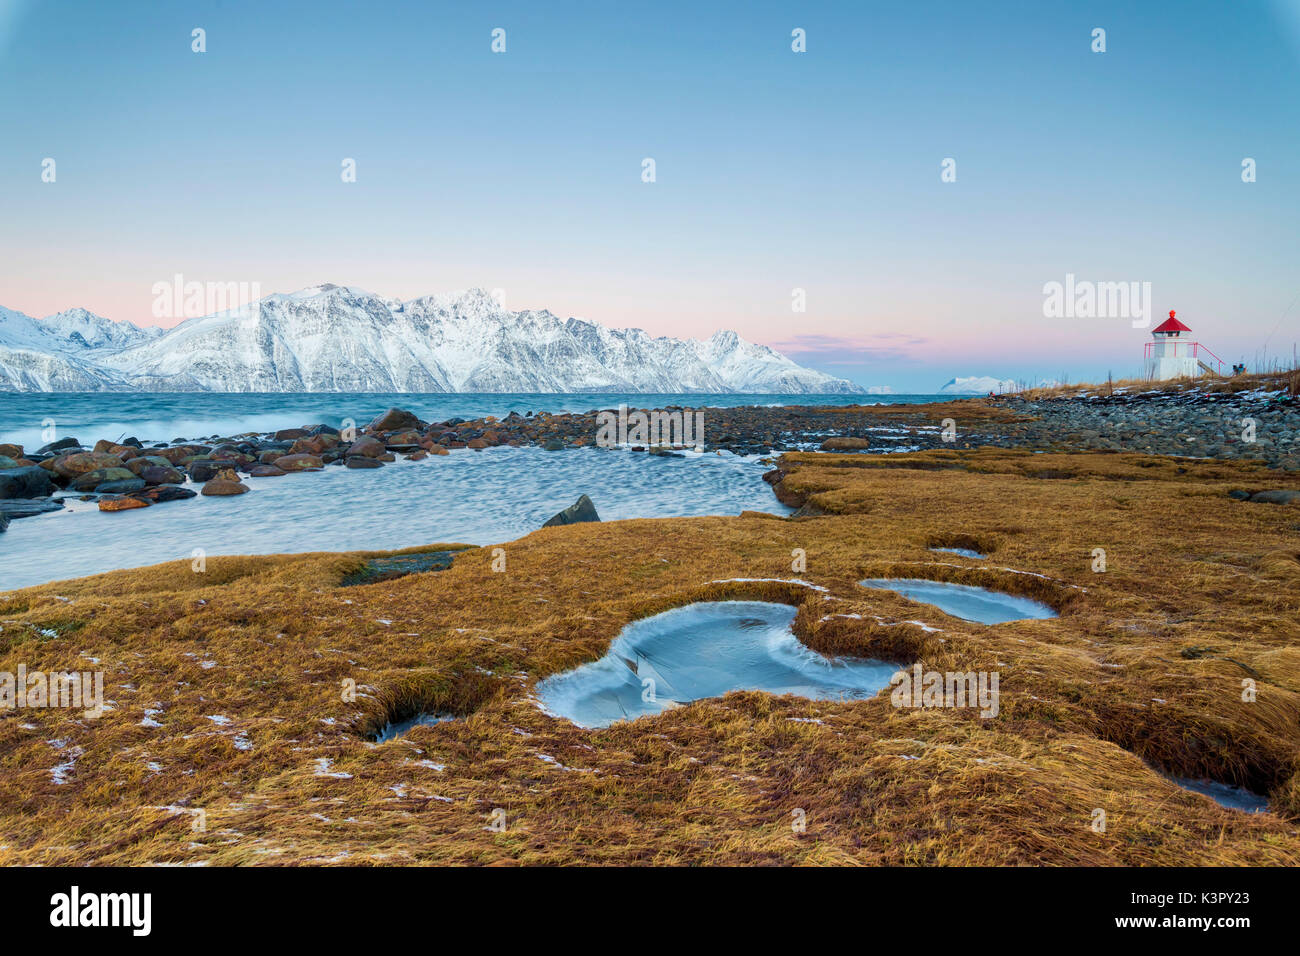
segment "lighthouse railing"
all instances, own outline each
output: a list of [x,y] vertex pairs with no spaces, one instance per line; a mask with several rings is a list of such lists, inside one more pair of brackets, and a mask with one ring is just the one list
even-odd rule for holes
[[[1217,364],[1217,373],[1223,376],[1226,363],[1221,359],[1207,347],[1198,342],[1193,344],[1193,356],[1204,362],[1201,352]],[[1210,363],[1206,362],[1207,366]]]

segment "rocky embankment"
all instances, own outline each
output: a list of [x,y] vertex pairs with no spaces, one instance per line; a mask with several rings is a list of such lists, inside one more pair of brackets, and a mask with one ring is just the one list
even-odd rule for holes
[[[1013,396],[918,405],[742,407],[702,409],[706,449],[758,456],[805,450],[876,453],[987,446],[1057,450],[1133,451],[1204,458],[1251,458],[1284,470],[1300,470],[1300,402],[1282,391],[1262,389],[1232,393],[1159,391],[1031,400]],[[250,490],[243,477],[275,477],[334,466],[368,470],[401,459],[420,460],[463,448],[480,450],[497,446],[537,446],[553,451],[596,445],[601,423],[598,411],[558,414],[544,413],[425,422],[409,411],[392,408],[352,434],[323,424],[232,436],[148,444],[134,438],[83,445],[75,438],[64,438],[27,454],[21,446],[0,443],[0,531],[13,519],[60,509],[67,495],[97,500],[101,511],[131,510],[193,497],[238,495]],[[675,455],[670,446],[628,443],[631,451]]]
[[1300,470],[1300,401],[1282,392],[1259,390],[1231,393],[1157,391],[1029,401],[1014,396],[994,401],[1026,420],[1004,425],[1005,434],[991,445],[1070,450],[1136,451],[1201,458],[1256,459],[1285,470]]

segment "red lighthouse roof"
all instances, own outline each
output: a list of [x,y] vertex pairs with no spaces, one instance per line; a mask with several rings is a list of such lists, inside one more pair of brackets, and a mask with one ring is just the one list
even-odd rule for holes
[[1167,334],[1169,333],[1190,332],[1191,329],[1175,318],[1175,311],[1171,310],[1167,320],[1152,330],[1153,334],[1163,333]]

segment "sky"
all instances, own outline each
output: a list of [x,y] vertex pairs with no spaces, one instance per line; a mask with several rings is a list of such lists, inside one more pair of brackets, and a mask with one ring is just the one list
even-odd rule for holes
[[[1291,359],[1300,322],[1300,0],[790,2],[532,3],[0,0],[0,305],[41,317],[73,306],[140,324],[176,324],[152,314],[157,282],[255,283],[264,295],[332,281],[403,299],[474,287],[500,290],[508,309],[536,308],[662,335],[705,337],[721,327],[781,350],[803,364],[865,385],[928,393],[953,376],[1086,381],[1137,374],[1149,332],[1124,315],[1047,315],[1046,284],[1134,282],[1149,290],[1151,326],[1172,310],[1225,362]],[[193,52],[195,28],[205,30],[205,52]],[[343,182],[344,160],[355,160],[355,182]],[[496,28],[505,30],[505,52],[492,51]],[[804,31],[806,51],[792,50],[794,29]]]

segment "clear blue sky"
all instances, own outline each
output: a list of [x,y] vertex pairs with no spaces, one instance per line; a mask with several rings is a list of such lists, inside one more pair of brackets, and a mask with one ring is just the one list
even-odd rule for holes
[[[503,289],[510,308],[533,307],[663,334],[704,336],[723,326],[862,384],[927,391],[953,375],[1092,378],[1136,372],[1148,334],[1119,319],[1045,319],[1042,285],[1066,278],[1150,281],[1157,315],[1173,309],[1225,360],[1290,351],[1300,332],[1300,0],[1093,2],[621,3],[81,2],[0,0],[0,304],[41,316],[75,306],[149,323],[153,284],[180,272],[189,280],[260,282],[264,294],[332,280],[403,298],[473,286]],[[507,53],[490,52],[492,28],[506,29]],[[790,51],[792,28],[807,30],[807,53]],[[957,159],[957,182],[939,181],[943,158]],[[1242,158],[1257,160],[1258,182],[1241,182]],[[357,183],[340,182],[343,158],[357,160]],[[191,52],[192,28],[207,30],[207,53]],[[1092,28],[1107,30],[1107,53],[1091,52]],[[791,312],[791,289],[806,289],[807,313]],[[641,183],[642,158],[656,159],[657,182]],[[43,158],[57,160],[57,182],[40,182]]]

